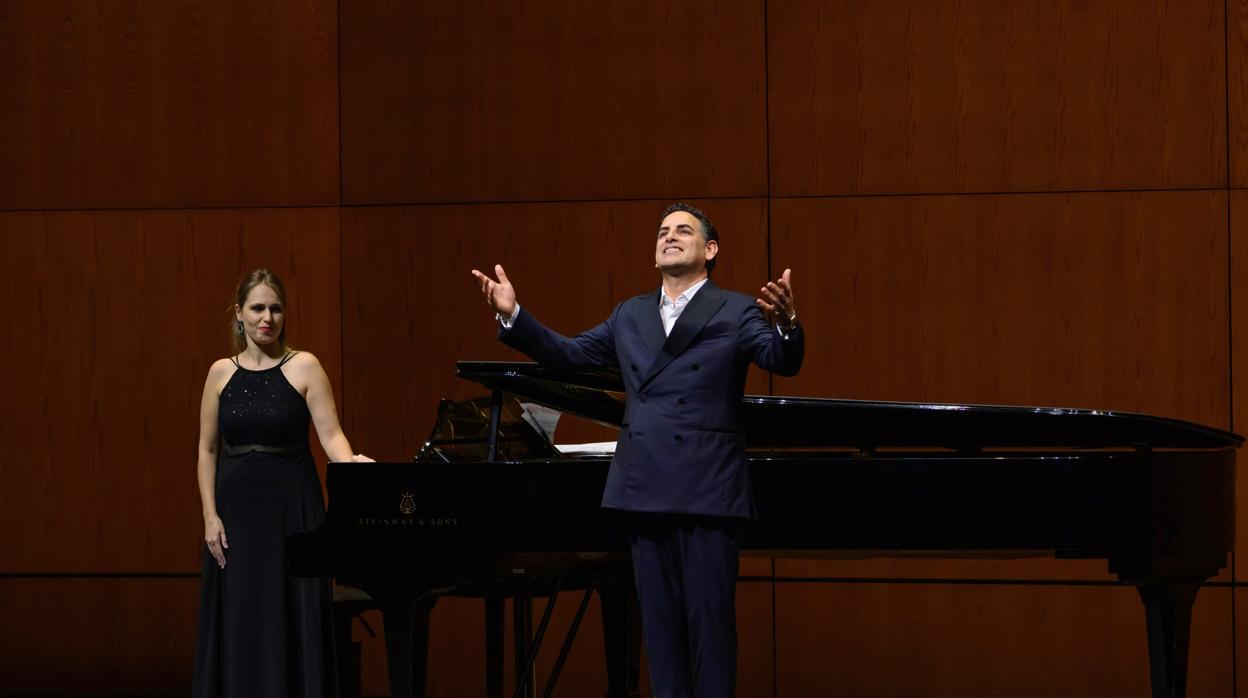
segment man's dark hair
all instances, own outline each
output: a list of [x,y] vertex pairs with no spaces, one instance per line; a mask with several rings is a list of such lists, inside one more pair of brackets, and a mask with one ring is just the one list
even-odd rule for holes
[[[660,226],[665,218],[672,213],[679,211],[688,213],[698,220],[705,242],[718,241],[718,234],[710,219],[699,209],[683,202],[679,202],[671,205],[664,211],[660,219]],[[709,273],[714,269],[718,256],[707,261],[705,269]]]

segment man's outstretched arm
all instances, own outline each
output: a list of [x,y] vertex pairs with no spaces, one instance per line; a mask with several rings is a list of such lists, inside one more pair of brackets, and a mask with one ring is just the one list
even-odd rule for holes
[[761,368],[785,376],[795,376],[802,364],[804,353],[804,334],[797,321],[790,269],[785,269],[780,278],[763,286],[760,297],[756,299],[756,304],[766,316],[766,320],[759,321],[760,315],[754,314],[753,329],[745,329],[750,352],[754,360]]
[[473,268],[472,273],[479,285],[488,305],[494,310],[501,325],[498,337],[500,341],[545,365],[558,368],[615,367],[618,362],[615,352],[613,316],[607,321],[573,338],[566,337],[545,327],[529,311],[521,315],[514,288],[501,265],[495,265],[496,280]]

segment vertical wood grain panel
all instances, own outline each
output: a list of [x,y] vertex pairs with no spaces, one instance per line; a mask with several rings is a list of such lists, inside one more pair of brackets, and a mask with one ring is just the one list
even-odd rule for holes
[[[742,698],[774,698],[775,677],[773,631],[774,618],[772,599],[772,584],[768,582],[744,582],[737,585],[736,599],[737,609],[737,640],[738,656],[736,695]],[[746,573],[744,564],[741,573]]]
[[[1244,609],[1248,607],[1248,589],[1242,588],[1235,588],[1234,593],[1235,606],[1233,615],[1235,619],[1234,632],[1236,677],[1235,696],[1248,694],[1248,640],[1248,623],[1244,619]],[[1245,481],[1241,479],[1241,484]]]
[[338,215],[336,209],[42,213],[0,214],[0,256],[24,261],[3,278],[10,302],[0,312],[2,326],[19,329],[0,340],[6,359],[0,365],[6,390],[0,393],[0,437],[12,448],[0,462],[0,529],[6,554],[0,568],[6,571],[197,571],[202,531],[195,472],[199,404],[208,365],[228,352],[230,294],[246,269],[264,264],[286,279],[291,306],[288,335],[295,344],[318,353],[332,379],[341,385],[338,279]]
[[[786,586],[777,596],[777,695],[948,696],[1126,696],[1150,694],[1143,606],[1132,587],[1083,587],[992,585],[819,584],[801,583]],[[1230,590],[1207,587],[1201,591],[1195,606],[1188,696],[1228,696],[1232,689]]]
[[785,0],[768,4],[771,193],[785,195],[954,192],[991,192],[1224,186],[1226,179],[1223,1],[1073,2],[896,2]]
[[[1233,380],[1234,430],[1241,434],[1248,432],[1248,191],[1234,190],[1230,192],[1230,227],[1229,262],[1231,281],[1231,331],[1232,364],[1231,373]],[[1248,492],[1248,465],[1245,461],[1245,454],[1241,451],[1238,459],[1236,501],[1237,527],[1235,564],[1237,581],[1248,580]],[[1245,625],[1241,611],[1239,625]]]
[[544,0],[526,3],[345,2],[342,7],[342,96],[344,204],[644,198],[675,196],[756,196],[765,194],[763,4],[761,0],[670,2],[581,2]]
[[1248,0],[1233,0],[1228,2],[1227,39],[1227,96],[1229,118],[1230,186],[1240,188],[1248,187]]
[[138,693],[173,695],[186,694],[191,680],[199,589],[198,578],[167,579],[0,579],[0,693],[7,695],[117,695]]
[[19,209],[338,204],[337,3],[324,0],[204,2],[200,0],[122,3],[82,0],[60,3],[0,1],[0,124],[0,208]]

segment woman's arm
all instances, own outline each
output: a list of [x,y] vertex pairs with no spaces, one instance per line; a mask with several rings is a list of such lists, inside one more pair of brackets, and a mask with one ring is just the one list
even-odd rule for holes
[[215,494],[215,484],[218,442],[218,421],[219,393],[232,365],[227,359],[216,361],[210,369],[205,385],[201,401],[197,475],[205,528],[204,539],[208,549],[221,568],[226,567],[225,550],[228,546],[225,529],[216,509]]
[[301,380],[306,386],[305,398],[321,445],[331,461],[339,462],[371,460],[363,456],[354,455],[351,446],[340,425],[330,382],[318,359],[309,352],[301,352],[302,359],[298,365]]

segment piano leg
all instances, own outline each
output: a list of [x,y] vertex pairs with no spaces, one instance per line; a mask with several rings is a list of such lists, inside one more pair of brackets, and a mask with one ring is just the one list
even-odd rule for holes
[[536,684],[532,672],[525,676],[520,675],[527,663],[533,639],[533,615],[532,598],[525,596],[515,596],[513,600],[514,638],[514,650],[517,682],[515,695],[524,698],[536,698]]
[[1135,585],[1145,605],[1152,691],[1153,698],[1182,698],[1185,694],[1191,615],[1195,597],[1201,585],[1197,582],[1165,583],[1142,583]]
[[360,698],[361,686],[359,659],[359,646],[352,642],[352,622],[356,611],[336,602],[333,614],[333,626],[334,644],[338,675],[337,682],[339,698]]
[[429,602],[421,602],[409,610],[383,610],[384,634],[389,672],[391,698],[425,698],[429,633],[429,617],[433,604]]
[[486,598],[485,603],[485,616],[486,698],[503,698],[504,652],[505,639],[504,616],[505,600],[501,598]]
[[639,609],[634,589],[630,581],[623,584],[605,585],[599,589],[602,616],[603,634],[608,686],[607,698],[640,698],[640,650],[641,642]]

